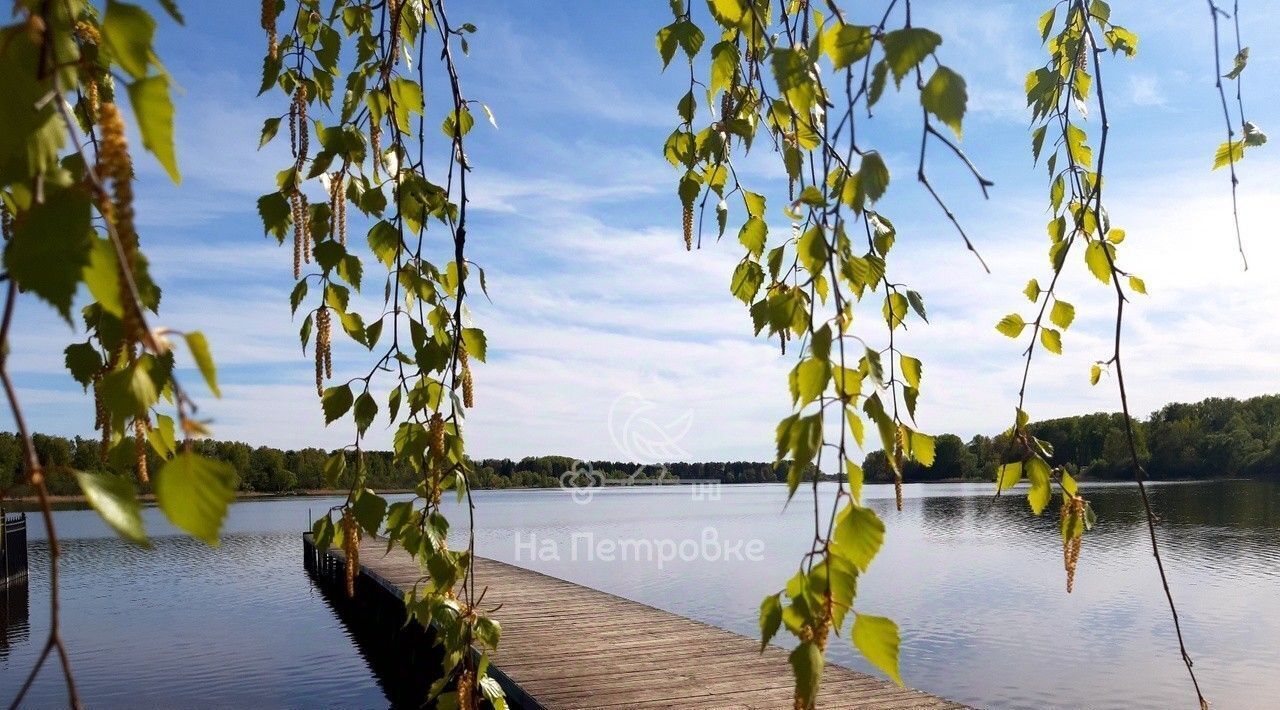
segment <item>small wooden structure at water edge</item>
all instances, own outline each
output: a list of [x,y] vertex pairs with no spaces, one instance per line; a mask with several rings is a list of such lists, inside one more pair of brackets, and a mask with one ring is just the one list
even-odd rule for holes
[[27,547],[27,521],[25,513],[10,515],[0,509],[0,588],[6,588],[13,584],[25,584],[28,570]]

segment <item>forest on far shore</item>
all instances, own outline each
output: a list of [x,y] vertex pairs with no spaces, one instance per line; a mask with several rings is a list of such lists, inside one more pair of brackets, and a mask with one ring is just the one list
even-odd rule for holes
[[[1247,477],[1280,478],[1280,394],[1245,399],[1211,398],[1192,404],[1168,404],[1136,425],[1138,449],[1151,480]],[[1054,463],[1064,465],[1081,479],[1105,480],[1130,477],[1122,414],[1098,413],[1031,423],[1032,434],[1054,445]],[[331,452],[316,448],[285,450],[236,442],[206,440],[193,443],[201,453],[229,462],[237,470],[241,491],[278,493],[325,488],[323,466]],[[976,436],[966,442],[954,434],[937,435],[935,462],[930,468],[908,461],[904,481],[991,480],[1009,449],[1006,436]],[[609,478],[668,478],[715,480],[725,483],[757,483],[785,481],[785,468],[769,462],[735,462],[671,463],[661,467],[609,461],[590,461],[591,471]],[[474,488],[559,487],[561,474],[576,467],[584,471],[587,462],[564,456],[533,456],[520,459],[474,459]],[[98,439],[35,434],[35,444],[52,494],[78,494],[73,472],[103,470]],[[393,464],[391,452],[365,452],[369,488],[406,490],[415,484],[415,476],[407,467]],[[14,485],[22,469],[21,447],[15,434],[0,432],[0,487],[8,498],[26,495],[26,485]],[[891,481],[892,475],[883,451],[875,450],[865,457],[864,470],[868,482]],[[161,463],[152,451],[152,471]]]

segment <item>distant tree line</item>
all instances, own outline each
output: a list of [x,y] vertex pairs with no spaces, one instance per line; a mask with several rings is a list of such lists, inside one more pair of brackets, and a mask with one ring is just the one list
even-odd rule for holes
[[[1210,398],[1194,404],[1169,403],[1144,421],[1135,421],[1136,445],[1149,477],[1156,480],[1255,477],[1280,478],[1280,395],[1266,395],[1243,400],[1231,398]],[[1097,480],[1130,478],[1132,473],[1121,413],[1097,413],[1032,423],[1029,428],[1036,437],[1053,444],[1053,463],[1064,465],[1078,477]],[[997,469],[1010,453],[1007,436],[974,436],[967,444],[954,434],[936,436],[934,465],[927,468],[910,461],[905,464],[904,480],[918,482],[960,479],[993,480]],[[893,476],[883,451],[873,451],[864,462],[864,474],[869,481],[891,481]]]
[[[1151,478],[1159,480],[1231,477],[1280,477],[1280,394],[1242,400],[1213,398],[1193,404],[1169,404],[1136,425],[1138,449]],[[713,480],[725,483],[768,483],[785,481],[787,467],[763,462],[670,463],[662,467],[604,460],[584,462],[566,456],[534,456],[517,460],[488,458],[473,461],[473,486],[488,489],[560,486],[562,475],[576,467],[580,475],[590,471],[606,478]],[[1131,474],[1121,414],[1099,413],[1044,421],[1030,425],[1034,435],[1054,445],[1054,462],[1063,464],[1083,479],[1128,478]],[[237,442],[199,441],[194,444],[201,453],[230,463],[237,471],[242,491],[278,493],[325,488],[323,469],[330,452],[315,447],[289,451]],[[1009,452],[1006,436],[975,436],[967,443],[953,433],[936,436],[934,465],[927,467],[907,461],[903,479],[909,482],[953,480],[991,480]],[[34,442],[53,494],[76,494],[73,472],[101,470],[99,440],[35,434]],[[393,462],[391,452],[364,452],[368,486],[378,489],[410,489],[418,479],[407,467]],[[17,496],[27,492],[17,482],[22,469],[21,447],[15,434],[0,432],[0,487]],[[871,451],[863,463],[866,480],[876,482],[893,480],[883,451]],[[150,462],[153,471],[161,465],[158,458]]]

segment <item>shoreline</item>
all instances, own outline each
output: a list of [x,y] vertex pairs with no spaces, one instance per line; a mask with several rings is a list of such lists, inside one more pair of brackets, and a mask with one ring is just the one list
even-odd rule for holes
[[[344,497],[350,492],[346,489],[304,489],[286,492],[237,491],[232,502],[293,498],[311,498]],[[7,512],[39,512],[39,498],[33,495],[5,497],[0,504]],[[67,495],[48,495],[51,508],[64,509],[70,506],[89,506],[88,501],[83,494]],[[1153,484],[1178,483],[1217,482],[1247,480],[1267,481],[1267,478],[1227,477],[1223,478],[1189,478],[1146,481]],[[907,481],[904,485],[963,484],[989,484],[994,485],[994,481],[957,478],[923,481]],[[546,491],[563,490],[560,486],[523,486],[502,488],[478,488],[474,491]],[[1085,479],[1078,482],[1088,485],[1134,483],[1125,479]],[[392,495],[412,493],[414,489],[404,488],[374,489],[379,495]],[[753,482],[749,483],[721,483],[726,486],[745,486],[786,485],[782,482]],[[155,497],[152,492],[138,495],[138,500],[145,505],[154,505]],[[676,487],[680,483],[658,484],[650,483],[636,488]],[[866,486],[881,485],[892,485],[892,482],[866,482]],[[824,480],[820,483],[834,483],[834,480]]]

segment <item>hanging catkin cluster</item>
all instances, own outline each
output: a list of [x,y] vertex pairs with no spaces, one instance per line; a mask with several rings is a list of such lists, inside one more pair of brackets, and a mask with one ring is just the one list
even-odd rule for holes
[[95,410],[95,429],[101,431],[101,438],[99,454],[100,462],[107,463],[110,441],[110,421],[100,387],[102,378],[109,372],[109,368],[103,368],[100,372],[96,373],[93,380],[93,387]]
[[278,59],[278,42],[276,26],[276,18],[277,0],[263,0],[261,10],[261,26],[267,32],[268,44],[268,55],[273,61]]
[[465,348],[459,348],[459,355],[462,367],[461,380],[464,406],[469,409],[474,407],[474,385],[472,373],[469,363],[469,358]]
[[359,566],[359,541],[360,531],[355,522],[351,507],[347,507],[343,511],[342,523],[343,533],[343,550],[346,558],[345,563],[345,575],[346,591],[349,598],[353,598],[355,594],[355,581]]
[[373,159],[372,170],[375,181],[379,179],[379,167],[382,160],[382,153],[380,140],[381,136],[381,130],[380,121],[371,118],[370,133],[370,141]]
[[468,668],[464,668],[458,678],[456,687],[457,691],[457,705],[459,709],[467,710],[476,707],[474,695],[474,673]]
[[682,221],[684,242],[687,251],[691,251],[693,242],[693,224],[694,210],[692,202],[683,204]]
[[0,201],[0,236],[2,236],[4,241],[8,241],[12,235],[12,218],[6,205]]
[[[87,117],[91,123],[97,122],[100,105],[99,87],[95,70],[86,67],[81,70],[84,98],[84,105]],[[83,44],[96,46],[102,42],[99,30],[89,22],[82,20],[76,23],[74,33],[77,39]]]
[[325,380],[332,377],[332,361],[331,352],[332,342],[331,321],[328,308],[321,306],[316,313],[315,373],[317,394],[323,396],[324,389],[323,384]]
[[[307,125],[307,91],[304,84],[299,83],[295,91],[289,113],[289,121],[291,144],[295,157],[295,165],[296,179],[300,182],[309,148],[309,129]],[[308,207],[306,197],[296,185],[290,192],[289,197],[294,230],[294,278],[301,277],[301,267],[303,262],[310,263],[311,254],[310,233],[308,221]]]
[[346,246],[346,201],[344,191],[345,171],[337,171],[332,176],[330,187],[330,235],[338,240],[341,245]]
[[134,420],[135,449],[136,468],[139,480],[144,484],[149,483],[149,472],[147,458],[147,436],[149,429],[149,418],[144,416]]
[[390,75],[391,70],[397,61],[399,52],[401,9],[402,3],[398,0],[387,0],[387,10],[390,21],[390,42],[386,59],[383,69],[383,81],[386,82]]
[[438,460],[443,458],[445,449],[445,425],[443,417],[439,412],[435,412],[429,420],[428,431],[428,439],[429,449],[432,457]]
[[[141,339],[141,322],[136,303],[127,285],[138,263],[138,238],[134,224],[133,192],[132,187],[133,170],[125,136],[125,126],[118,107],[112,101],[101,105],[99,122],[100,132],[98,173],[103,180],[110,180],[112,191],[110,203],[105,195],[99,195],[99,208],[104,218],[112,223],[127,261],[120,264],[121,300],[123,311],[123,327],[128,349],[132,351],[132,345]],[[134,355],[130,352],[131,361]]]
[[1069,501],[1064,501],[1061,511],[1062,525],[1070,534],[1064,538],[1063,546],[1064,564],[1067,576],[1066,583],[1067,592],[1072,593],[1074,577],[1076,571],[1083,535],[1076,534],[1075,527],[1080,524],[1084,516],[1084,499],[1079,496],[1072,496]]

